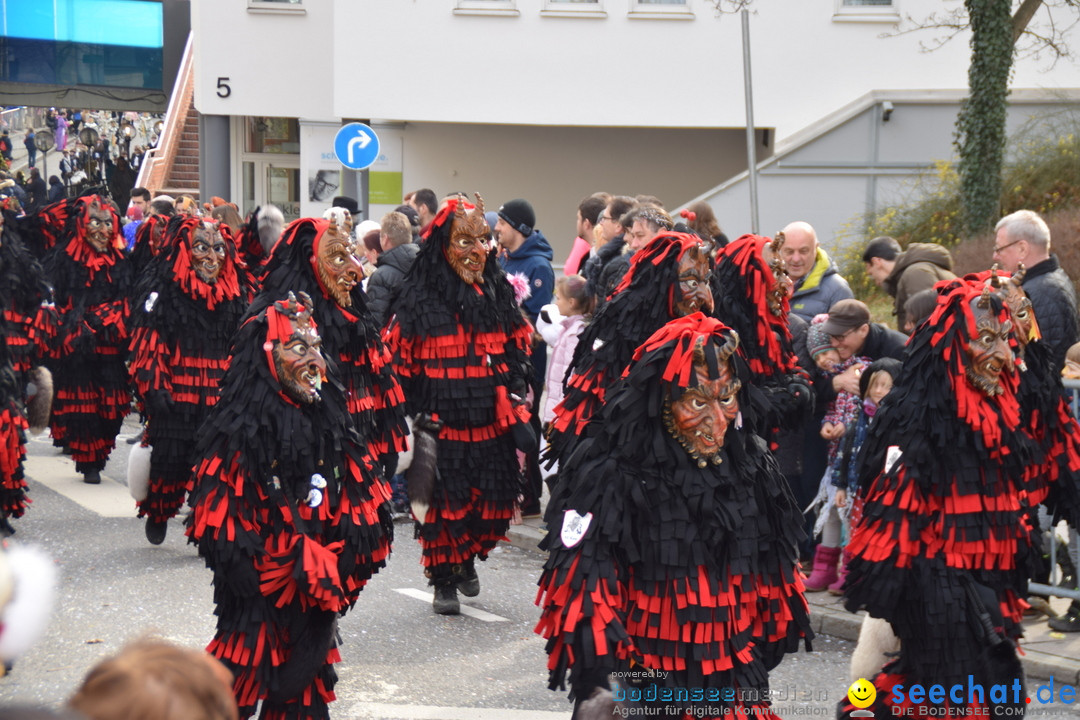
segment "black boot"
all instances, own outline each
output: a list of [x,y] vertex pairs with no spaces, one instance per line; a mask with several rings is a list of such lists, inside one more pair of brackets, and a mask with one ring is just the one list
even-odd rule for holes
[[1065,614],[1048,620],[1048,626],[1053,630],[1065,633],[1080,632],[1080,601],[1073,600]]
[[84,483],[95,485],[100,484],[101,480],[100,471],[96,469],[85,471],[84,476]]
[[456,615],[460,614],[460,603],[458,599],[456,585],[452,584],[438,585],[435,586],[433,601],[433,609],[435,613],[442,615]]
[[475,559],[473,558],[460,565],[460,579],[458,583],[458,588],[462,595],[469,597],[476,597],[479,593],[480,589],[480,585],[477,573],[475,567]]
[[167,520],[159,521],[155,521],[151,518],[147,517],[145,525],[145,534],[148,541],[154,545],[161,545],[165,538],[167,531]]

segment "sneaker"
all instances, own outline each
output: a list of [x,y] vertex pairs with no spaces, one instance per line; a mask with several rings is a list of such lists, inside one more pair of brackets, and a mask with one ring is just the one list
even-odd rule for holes
[[1069,633],[1080,632],[1080,615],[1071,612],[1058,617],[1048,619],[1048,626],[1053,630],[1064,633]]
[[154,545],[161,545],[165,538],[167,533],[167,521],[155,521],[148,517],[145,524],[145,534],[148,541]]
[[458,590],[467,597],[476,597],[480,591],[480,585],[475,566],[475,561],[471,560],[466,563],[462,564],[461,575],[461,579],[458,584]]
[[457,596],[456,586],[451,585],[436,586],[433,599],[433,609],[435,613],[442,615],[456,615],[460,614],[460,603]]

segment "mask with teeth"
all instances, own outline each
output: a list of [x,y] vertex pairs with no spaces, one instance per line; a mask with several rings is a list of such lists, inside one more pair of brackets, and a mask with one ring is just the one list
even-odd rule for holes
[[225,242],[217,228],[211,223],[204,222],[194,229],[191,238],[191,257],[192,269],[203,282],[210,284],[217,282],[225,262],[226,252]]
[[85,206],[80,222],[81,228],[85,234],[86,240],[96,252],[101,253],[106,252],[115,234],[115,216],[112,210],[95,195],[90,200]]
[[676,287],[676,298],[674,316],[684,316],[700,311],[711,314],[713,307],[713,300],[709,282],[710,271],[709,258],[701,247],[691,247],[685,251],[679,260],[678,273],[678,283]]
[[342,226],[332,222],[315,240],[313,262],[320,285],[329,297],[341,307],[349,307],[353,304],[351,293],[363,276],[362,266],[354,253],[354,248],[347,234],[342,231]]
[[989,396],[995,396],[1002,392],[1001,376],[1003,372],[1012,372],[1014,365],[1013,352],[1009,344],[1012,333],[1012,321],[1002,319],[994,310],[990,298],[990,288],[986,287],[982,296],[971,300],[971,308],[974,321],[974,328],[964,346],[968,361],[965,367],[965,376],[974,387]]
[[271,356],[275,375],[285,395],[300,404],[311,404],[321,400],[320,392],[326,371],[326,364],[321,352],[322,342],[311,316],[311,299],[304,293],[300,293],[300,300],[291,292],[288,300],[276,302],[267,312],[269,327],[267,342]]
[[[728,428],[735,420],[739,412],[737,395],[742,383],[734,376],[729,360],[737,342],[731,340],[722,347],[700,344],[694,349],[693,372],[696,380],[678,397],[666,402],[663,415],[666,428],[701,468],[721,462],[721,451]],[[706,358],[706,353],[712,354],[711,358]]]
[[459,196],[451,227],[450,236],[445,251],[447,261],[462,280],[469,284],[483,283],[483,274],[486,262],[488,249],[487,245],[491,232],[484,217],[484,207],[482,198],[476,193],[477,204],[475,208],[466,209],[463,197]]

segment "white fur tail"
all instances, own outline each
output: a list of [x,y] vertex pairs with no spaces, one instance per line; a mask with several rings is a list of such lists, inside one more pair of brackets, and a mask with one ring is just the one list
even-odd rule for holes
[[850,671],[852,683],[861,678],[873,678],[900,648],[900,641],[893,632],[890,624],[885,620],[868,616],[863,619],[857,644],[852,656]]
[[148,445],[144,446],[141,442],[133,447],[129,455],[127,471],[127,480],[129,492],[134,499],[141,502],[147,498],[148,492],[152,447]]

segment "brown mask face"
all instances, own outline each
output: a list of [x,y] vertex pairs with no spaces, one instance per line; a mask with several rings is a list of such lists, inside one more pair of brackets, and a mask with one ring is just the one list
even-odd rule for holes
[[709,283],[709,265],[707,255],[701,250],[697,248],[691,248],[685,252],[679,261],[678,272],[678,283],[675,295],[677,299],[674,316],[679,317],[689,315],[700,310],[710,314],[713,309],[713,299]]
[[319,282],[327,294],[341,307],[350,307],[352,303],[351,292],[359,282],[363,272],[359,261],[353,253],[353,248],[348,237],[341,232],[336,224],[331,224],[323,233],[317,242],[316,265]]
[[81,224],[87,242],[99,253],[107,252],[114,235],[114,220],[112,212],[95,198],[85,208]]
[[286,395],[300,404],[311,404],[321,400],[320,392],[323,378],[326,372],[326,364],[321,352],[322,341],[313,325],[303,319],[290,318],[291,336],[284,342],[275,342],[273,350],[273,357],[279,381]]
[[695,362],[694,367],[698,385],[687,389],[679,398],[670,402],[664,413],[665,423],[669,432],[697,462],[699,467],[705,467],[709,462],[720,464],[720,454],[729,425],[734,421],[739,411],[737,396],[741,383],[732,374],[728,361],[719,360],[720,373],[716,380],[708,380],[705,362]]
[[984,298],[974,298],[971,303],[975,324],[975,332],[964,347],[969,361],[964,374],[974,387],[989,396],[999,395],[1003,390],[1000,380],[1001,374],[1006,371],[1012,372],[1014,365],[1013,354],[1008,342],[1012,333],[1012,324],[1009,320],[1002,323],[998,317],[992,313],[988,300]]
[[220,234],[213,225],[202,223],[193,231],[191,239],[191,247],[192,269],[201,280],[208,284],[214,284],[220,275],[226,256],[226,247],[225,242]]
[[481,211],[476,209],[455,215],[452,223],[450,236],[446,251],[446,260],[467,285],[483,283],[483,274],[487,257],[487,241],[490,235],[490,229]]
[[784,242],[784,234],[780,231],[771,243],[764,246],[762,252],[762,257],[772,272],[774,283],[766,293],[766,300],[768,309],[773,315],[778,317],[783,314],[783,300],[791,295],[794,289],[793,283],[786,271],[786,264],[781,254],[781,249]]

